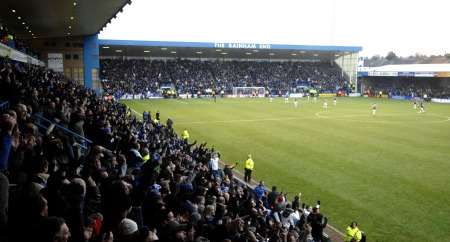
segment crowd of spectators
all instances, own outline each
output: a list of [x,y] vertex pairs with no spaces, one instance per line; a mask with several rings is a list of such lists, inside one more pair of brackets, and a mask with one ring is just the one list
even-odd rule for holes
[[[0,238],[5,241],[165,241],[321,241],[326,219],[320,212],[320,203],[312,207],[301,202],[301,194],[289,201],[286,194],[278,192],[275,186],[269,192],[262,181],[254,189],[233,179],[232,170],[236,164],[226,165],[224,169],[211,169],[211,160],[220,160],[220,153],[204,144],[199,144],[186,138],[182,139],[174,132],[172,120],[163,121],[149,113],[146,121],[139,121],[124,104],[96,95],[94,91],[84,88],[58,74],[41,67],[25,65],[0,58],[0,100],[8,100],[10,108],[2,111],[0,122]],[[162,62],[146,62],[158,68],[146,68],[156,81],[169,73],[159,74],[158,70],[173,68]],[[82,151],[80,147],[85,140],[74,136],[64,130],[69,130],[92,141],[89,150]],[[46,126],[39,123],[39,114],[52,121],[52,125]],[[127,75],[140,75],[139,68],[131,68]],[[183,71],[170,71],[171,75],[184,76]]]
[[441,98],[450,98],[450,87],[448,84],[448,79],[442,78],[438,79],[428,78],[416,78],[412,79],[408,78],[385,78],[364,79],[360,81],[363,83],[364,91],[366,94],[377,95],[381,92],[386,95],[390,97],[398,96],[410,98],[422,98],[426,97]]
[[339,90],[348,88],[348,82],[342,77],[340,68],[334,64],[322,62],[280,62],[258,61],[206,61],[181,59],[163,60],[121,59],[105,59],[100,62],[104,91],[119,96],[126,94],[145,94],[150,93],[155,94],[162,85],[169,85],[175,88],[178,93],[187,93],[191,94],[204,93],[208,89],[227,94],[232,94],[233,87],[264,87],[274,95],[283,94],[287,92],[296,92],[297,87],[301,86],[316,89],[320,92],[335,93]]

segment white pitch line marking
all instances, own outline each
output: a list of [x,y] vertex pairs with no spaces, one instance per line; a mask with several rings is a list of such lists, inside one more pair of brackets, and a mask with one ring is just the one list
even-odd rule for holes
[[135,109],[131,108],[130,107],[131,111],[132,111],[136,114],[140,116],[142,116],[142,114],[137,112]]
[[[325,119],[338,120],[354,122],[375,123],[389,124],[396,123],[402,123],[405,121],[397,121],[393,120],[389,121],[385,120],[365,120],[351,119],[349,118],[360,117],[369,117],[370,115],[363,114],[347,115],[335,116],[319,115],[322,113],[327,113],[324,111],[320,111],[315,113],[316,117]],[[389,114],[380,114],[376,116],[379,117],[389,117],[410,116],[417,117],[417,115],[416,114],[406,113],[393,113]],[[440,118],[445,118],[441,120],[434,120],[422,122],[423,123],[441,123],[445,122],[450,121],[450,117],[449,116],[447,120],[445,116],[443,116],[435,114],[427,114],[430,116],[434,116]]]
[[176,122],[179,124],[202,124],[221,123],[231,123],[246,122],[250,122],[269,121],[284,121],[293,120],[310,119],[314,117],[291,117],[289,118],[275,118],[255,119],[245,119],[229,120],[225,120],[207,121],[203,121],[183,122]]

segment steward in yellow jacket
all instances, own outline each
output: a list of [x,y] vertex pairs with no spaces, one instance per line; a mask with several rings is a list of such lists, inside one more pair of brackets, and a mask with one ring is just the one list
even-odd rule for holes
[[248,156],[248,158],[245,162],[244,167],[245,175],[244,173],[244,178],[245,182],[249,183],[251,180],[251,175],[254,168],[254,162],[250,153]]
[[181,137],[182,139],[186,141],[189,139],[189,134],[187,130],[186,129],[182,132]]
[[351,225],[346,228],[345,242],[357,242],[361,241],[362,237],[362,233],[357,226],[357,224],[356,222],[352,222]]

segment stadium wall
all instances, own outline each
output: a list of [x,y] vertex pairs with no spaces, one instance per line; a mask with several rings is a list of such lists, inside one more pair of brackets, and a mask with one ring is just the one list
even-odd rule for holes
[[431,101],[437,103],[439,103],[450,104],[450,99],[446,99],[432,98]]
[[320,92],[319,97],[323,97],[327,98],[332,97],[336,97],[336,94],[334,93],[321,93]]
[[58,72],[64,73],[65,76],[74,80],[82,85],[84,82],[83,58],[82,60],[83,52],[83,41],[82,37],[73,37],[67,38],[63,37],[61,38],[40,38],[32,40],[32,49],[38,53],[42,61],[46,64],[48,68]]
[[409,100],[413,98],[410,96],[403,96],[395,95],[390,97],[391,99],[400,100]]
[[98,37],[96,33],[95,35],[85,36],[83,44],[84,50],[83,54],[84,68],[84,85],[89,88],[98,89],[102,87],[99,81],[99,76],[98,74],[100,65],[99,62],[99,46]]

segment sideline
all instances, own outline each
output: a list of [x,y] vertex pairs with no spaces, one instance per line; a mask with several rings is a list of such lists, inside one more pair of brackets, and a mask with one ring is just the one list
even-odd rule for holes
[[130,110],[139,116],[142,117],[142,114],[137,112],[136,110],[132,108],[127,105],[130,109]]

